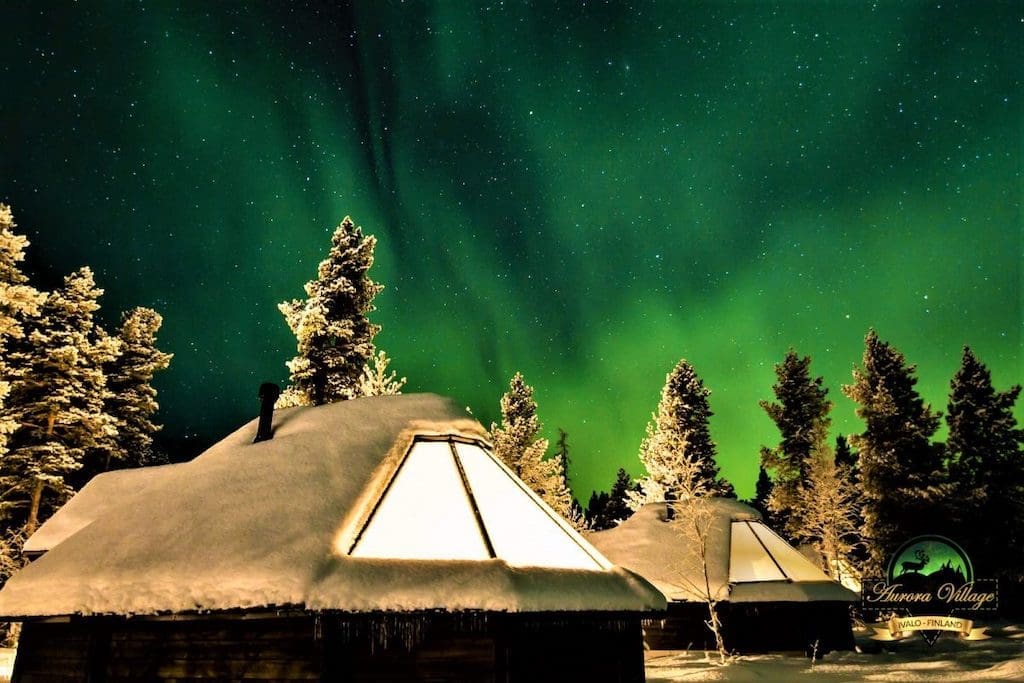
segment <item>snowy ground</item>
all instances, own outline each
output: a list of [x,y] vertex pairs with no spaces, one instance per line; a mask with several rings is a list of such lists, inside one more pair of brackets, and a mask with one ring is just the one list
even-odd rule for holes
[[871,681],[917,682],[921,681],[972,682],[993,681],[1024,681],[1024,625],[993,624],[989,631],[993,637],[989,640],[970,642],[959,641],[951,634],[943,634],[931,648],[917,634],[906,641],[881,648],[863,632],[856,637],[863,652],[832,653],[814,662],[797,653],[740,656],[725,666],[718,666],[707,659],[704,652],[654,651],[645,652],[647,683],[670,683],[694,681],[734,681],[738,682],[811,681],[829,683]]

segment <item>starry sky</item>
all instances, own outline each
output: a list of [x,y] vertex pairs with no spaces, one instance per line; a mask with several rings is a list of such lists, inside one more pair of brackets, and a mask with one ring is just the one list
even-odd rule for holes
[[88,263],[105,289],[102,316],[112,328],[122,311],[143,304],[164,314],[161,347],[176,356],[159,380],[163,442],[177,458],[193,454],[256,414],[259,382],[285,380],[295,344],[275,304],[301,295],[341,218],[348,215],[379,240],[373,277],[386,285],[372,319],[384,326],[377,340],[413,390],[453,395],[486,424],[497,417],[499,398],[516,369],[534,386],[547,437],[567,430],[576,496],[609,486],[619,466],[639,475],[638,446],[666,376],[680,357],[690,360],[711,391],[712,427],[723,472],[745,496],[752,495],[760,444],[777,444],[777,431],[756,402],[771,398],[774,366],[792,345],[831,388],[835,434],[859,431],[853,404],[841,394],[871,326],[917,364],[923,397],[943,410],[962,345],[970,343],[1002,389],[1022,379],[1021,81],[1024,10],[1018,2],[640,2],[373,2],[341,3],[96,2],[3,4],[0,49],[0,195],[32,242],[27,266],[40,286],[53,287],[65,273]]

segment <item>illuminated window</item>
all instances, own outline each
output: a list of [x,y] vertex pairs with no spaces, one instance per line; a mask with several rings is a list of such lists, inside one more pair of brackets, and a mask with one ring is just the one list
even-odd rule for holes
[[499,464],[492,454],[475,445],[455,444],[479,506],[482,519],[497,555],[512,565],[588,569],[603,569],[597,551],[591,548],[514,475]]
[[384,557],[400,559],[487,559],[490,555],[483,539],[467,494],[448,443],[444,442],[416,442],[396,474],[351,554],[358,557]]
[[497,557],[511,565],[600,570],[612,566],[489,452],[476,443],[416,439],[358,537],[351,552],[351,556],[396,559],[444,559],[477,560]]
[[737,521],[731,523],[731,537],[729,579],[731,583],[766,581],[829,581],[828,577],[788,543],[760,522]]

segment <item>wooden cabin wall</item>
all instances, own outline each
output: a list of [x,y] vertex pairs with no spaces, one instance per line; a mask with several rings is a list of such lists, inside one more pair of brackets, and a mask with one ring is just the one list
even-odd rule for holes
[[[21,636],[12,682],[31,683],[99,682],[228,680],[279,681],[319,681],[321,672],[319,647],[314,638],[312,618],[211,621],[155,621],[94,618],[65,623],[25,623]],[[66,653],[60,658],[59,671],[49,660],[55,649]]]
[[[782,651],[807,651],[816,644],[819,656],[829,651],[853,649],[854,643],[848,603],[838,602],[776,603],[724,603],[718,603],[718,614],[722,624],[723,641],[730,652],[747,653]],[[714,637],[704,623],[708,618],[707,606],[702,603],[671,602],[664,619],[644,620],[644,641],[650,649],[715,649]]]
[[110,618],[81,618],[68,623],[29,622],[24,625],[12,683],[120,683],[130,681],[178,682],[220,680],[369,683],[392,681],[494,683],[582,680],[612,683],[642,683],[644,679],[642,642],[638,616],[626,619],[573,615],[491,615],[469,619],[434,613],[415,617],[326,615],[261,618],[161,620]]

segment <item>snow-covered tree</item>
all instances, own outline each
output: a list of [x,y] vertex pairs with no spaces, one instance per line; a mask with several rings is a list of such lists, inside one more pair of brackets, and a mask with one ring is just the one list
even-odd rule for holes
[[157,334],[164,320],[156,311],[143,307],[137,307],[123,315],[115,338],[118,354],[106,367],[107,383],[111,396],[107,403],[107,411],[116,420],[117,432],[111,457],[121,459],[127,466],[138,466],[153,463],[153,436],[161,427],[152,421],[159,406],[156,400],[157,392],[152,383],[155,374],[169,367],[173,355],[157,349]]
[[811,462],[811,450],[826,438],[831,421],[829,415],[832,404],[826,397],[828,391],[821,376],[811,379],[809,368],[811,360],[809,356],[801,357],[790,347],[781,363],[775,366],[777,381],[772,388],[777,402],[759,401],[760,405],[776,425],[782,438],[775,448],[762,447],[760,453],[762,466],[772,474],[772,488],[767,504],[775,525],[792,539],[795,531],[803,525],[800,516],[804,513],[797,493],[807,479],[807,464]]
[[955,488],[957,535],[966,542],[977,565],[992,575],[1024,576],[1024,431],[1018,425],[1012,410],[1022,390],[1020,384],[1003,391],[995,391],[989,370],[968,347],[964,347],[960,366],[952,379],[946,421],[949,429],[947,445],[952,483]]
[[29,243],[27,238],[14,232],[16,225],[11,209],[8,205],[0,203],[0,459],[5,452],[8,437],[19,427],[16,418],[4,407],[13,382],[19,374],[19,367],[8,364],[8,359],[14,350],[13,343],[24,338],[24,322],[29,318],[38,314],[45,295],[28,284],[28,277],[20,270],[20,264],[25,258],[25,249]]
[[698,460],[685,459],[680,463],[672,490],[675,495],[674,500],[667,503],[673,530],[680,535],[685,546],[691,550],[687,555],[687,565],[679,567],[675,578],[688,590],[700,598],[707,605],[708,617],[705,624],[715,638],[719,664],[727,663],[728,653],[724,643],[722,624],[718,610],[718,603],[728,597],[728,586],[712,586],[713,580],[709,563],[709,546],[717,519],[710,499],[718,485],[716,481],[707,477],[705,469]]
[[495,455],[554,510],[569,520],[572,516],[572,496],[566,484],[564,465],[560,457],[544,458],[549,446],[547,439],[539,438],[540,427],[533,388],[525,383],[523,376],[517,372],[510,381],[510,389],[502,397],[500,402],[502,419],[500,426],[492,422],[490,433]]
[[[710,491],[715,495],[732,495],[732,486],[721,477],[715,460],[716,448],[710,437],[709,420],[712,414],[708,404],[709,391],[695,372],[691,364],[683,358],[666,377],[657,410],[648,424],[640,452],[640,458],[647,472],[640,482],[644,494],[631,496],[631,508],[648,500],[667,495],[672,496],[675,491],[685,489]],[[684,477],[697,476],[698,482],[683,481]]]
[[307,299],[281,303],[279,307],[297,340],[298,355],[288,363],[292,385],[283,393],[278,405],[301,404],[318,405],[353,398],[357,393],[364,367],[374,354],[373,339],[381,327],[369,322],[366,315],[374,310],[373,299],[384,288],[369,278],[368,271],[372,265],[376,238],[366,235],[346,216],[332,236],[332,244],[328,257],[319,264],[317,278],[305,284]]
[[862,434],[850,435],[850,442],[858,450],[860,474],[864,499],[864,521],[863,536],[870,553],[871,571],[879,571],[890,554],[906,539],[923,533],[947,533],[942,514],[942,502],[949,492],[941,449],[931,441],[941,420],[916,392],[915,366],[907,364],[903,354],[879,338],[873,329],[866,336],[862,367],[853,369],[854,384],[843,386],[844,394],[859,404],[856,413],[866,423]]
[[390,360],[385,351],[379,350],[375,356],[364,366],[355,395],[364,397],[386,395],[394,395],[401,394],[401,390],[407,381],[405,377],[398,378],[396,370],[389,372],[389,367]]
[[815,549],[822,569],[837,581],[860,580],[855,569],[854,554],[859,545],[859,498],[848,466],[837,463],[832,451],[821,438],[813,447],[804,466],[805,477],[795,491],[795,504],[802,512],[791,520],[800,522],[799,526],[793,526],[790,533],[796,544],[809,545]]
[[23,370],[12,386],[8,409],[20,426],[8,442],[8,453],[0,465],[0,509],[9,514],[17,511],[24,515],[26,533],[32,533],[38,524],[44,497],[48,492],[62,499],[72,492],[66,477],[80,467],[87,453],[103,446],[104,441],[116,435],[115,421],[105,410],[105,403],[110,397],[103,368],[114,356],[117,350],[109,337],[98,335],[94,317],[102,291],[96,287],[91,270],[86,266],[66,277],[63,286],[46,297],[39,316],[26,325],[26,338],[29,343],[11,356],[11,361]]
[[[7,580],[16,572],[26,565],[27,561],[22,552],[27,537],[23,528],[6,528],[0,532],[0,586],[5,585]],[[0,647],[11,648],[17,647],[21,626],[21,622],[0,622]]]

